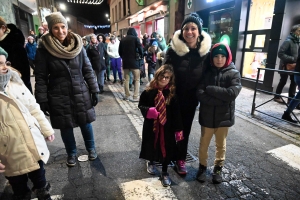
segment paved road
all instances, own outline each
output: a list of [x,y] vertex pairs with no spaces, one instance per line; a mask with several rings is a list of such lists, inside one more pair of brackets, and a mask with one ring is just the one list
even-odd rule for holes
[[[48,144],[52,155],[46,167],[46,176],[52,187],[51,195],[56,195],[57,199],[87,199],[91,200],[98,199],[180,199],[184,200],[189,199],[299,199],[300,193],[300,151],[298,146],[299,142],[294,134],[272,125],[261,123],[261,119],[249,116],[243,109],[249,109],[245,106],[241,106],[237,113],[236,124],[230,130],[227,142],[227,154],[224,170],[224,183],[217,185],[212,184],[211,173],[213,162],[214,148],[212,144],[209,148],[209,169],[207,173],[207,181],[202,184],[195,180],[198,164],[198,160],[187,163],[189,173],[186,177],[179,176],[170,166],[169,171],[172,182],[172,186],[168,188],[163,188],[158,179],[158,173],[155,177],[146,173],[144,160],[138,159],[141,141],[140,135],[143,119],[137,107],[137,103],[122,101],[122,87],[118,84],[109,84],[105,88],[111,91],[101,95],[101,102],[96,106],[97,119],[93,124],[99,158],[92,162],[81,162],[72,168],[66,167],[65,162],[66,157],[64,148],[58,131],[56,131],[56,141]],[[200,133],[200,127],[197,120],[198,113],[196,113],[190,138],[189,149],[191,155],[197,157]],[[11,199],[11,189],[1,174],[0,183],[3,187],[0,194],[2,199]],[[76,128],[76,138],[79,155],[86,154],[83,141],[80,132]],[[244,90],[240,97],[250,95],[251,91]]]

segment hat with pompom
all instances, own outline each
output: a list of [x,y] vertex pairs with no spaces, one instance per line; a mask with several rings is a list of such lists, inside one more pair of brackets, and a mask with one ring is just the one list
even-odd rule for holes
[[197,13],[191,13],[189,16],[184,19],[181,25],[181,35],[183,30],[183,29],[185,25],[191,22],[196,24],[198,28],[199,34],[201,34],[202,30],[203,21],[202,20]]

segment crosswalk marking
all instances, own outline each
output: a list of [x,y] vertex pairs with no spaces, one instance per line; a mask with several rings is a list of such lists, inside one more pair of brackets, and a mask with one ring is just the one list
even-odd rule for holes
[[300,149],[298,146],[291,144],[289,144],[269,151],[267,152],[276,158],[281,160],[285,162],[290,166],[296,169],[300,170]]
[[127,182],[121,184],[120,187],[126,200],[142,200],[140,199],[147,200],[178,200],[170,187],[163,187],[158,177],[154,178],[149,178]]

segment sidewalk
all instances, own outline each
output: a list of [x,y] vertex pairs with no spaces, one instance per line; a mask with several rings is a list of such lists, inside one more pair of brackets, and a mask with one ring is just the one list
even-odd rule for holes
[[[236,116],[242,118],[263,128],[271,130],[276,134],[284,138],[300,144],[300,125],[292,124],[282,120],[280,120],[282,115],[286,108],[285,104],[280,104],[272,100],[273,96],[265,93],[257,92],[256,98],[255,102],[257,106],[267,101],[271,100],[271,101],[259,107],[254,113],[254,115],[251,115],[252,103],[253,102],[254,90],[249,88],[243,87],[239,95],[236,100]],[[124,94],[124,90],[122,86],[118,83],[113,85],[112,82],[107,82],[106,87],[108,86],[118,100],[121,106],[122,98]],[[130,107],[137,111],[132,119],[137,119],[135,120],[131,120],[138,124],[136,127],[140,134],[142,122],[142,118],[138,119],[140,114],[139,114],[136,102],[130,102]],[[140,93],[145,89],[147,82],[148,84],[147,78],[143,78],[142,81],[144,82],[140,87]],[[294,113],[300,120],[300,110],[295,109]],[[264,112],[268,114],[268,115],[258,112],[259,111]],[[280,119],[277,119],[270,116],[272,116],[276,117]],[[131,95],[134,91],[130,91]],[[286,93],[281,95],[287,95]]]

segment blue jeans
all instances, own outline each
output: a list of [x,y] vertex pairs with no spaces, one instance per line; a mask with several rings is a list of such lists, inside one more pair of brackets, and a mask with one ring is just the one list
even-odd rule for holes
[[[77,152],[76,145],[76,143],[74,135],[73,128],[69,128],[65,129],[60,129],[61,132],[61,136],[65,146],[68,156],[76,156]],[[86,150],[89,151],[94,150],[95,148],[94,138],[93,129],[91,123],[86,123],[88,124],[82,125],[80,127],[85,144]]]
[[[290,102],[288,108],[286,110],[287,113],[291,113],[297,106],[300,102],[299,103],[300,97],[300,89],[295,96]],[[296,75],[294,75],[294,79],[296,84],[297,84],[298,87],[300,87],[300,76]]]
[[107,70],[100,70],[102,71],[98,72],[97,76],[97,80],[98,84],[104,86],[104,75],[106,71]]

